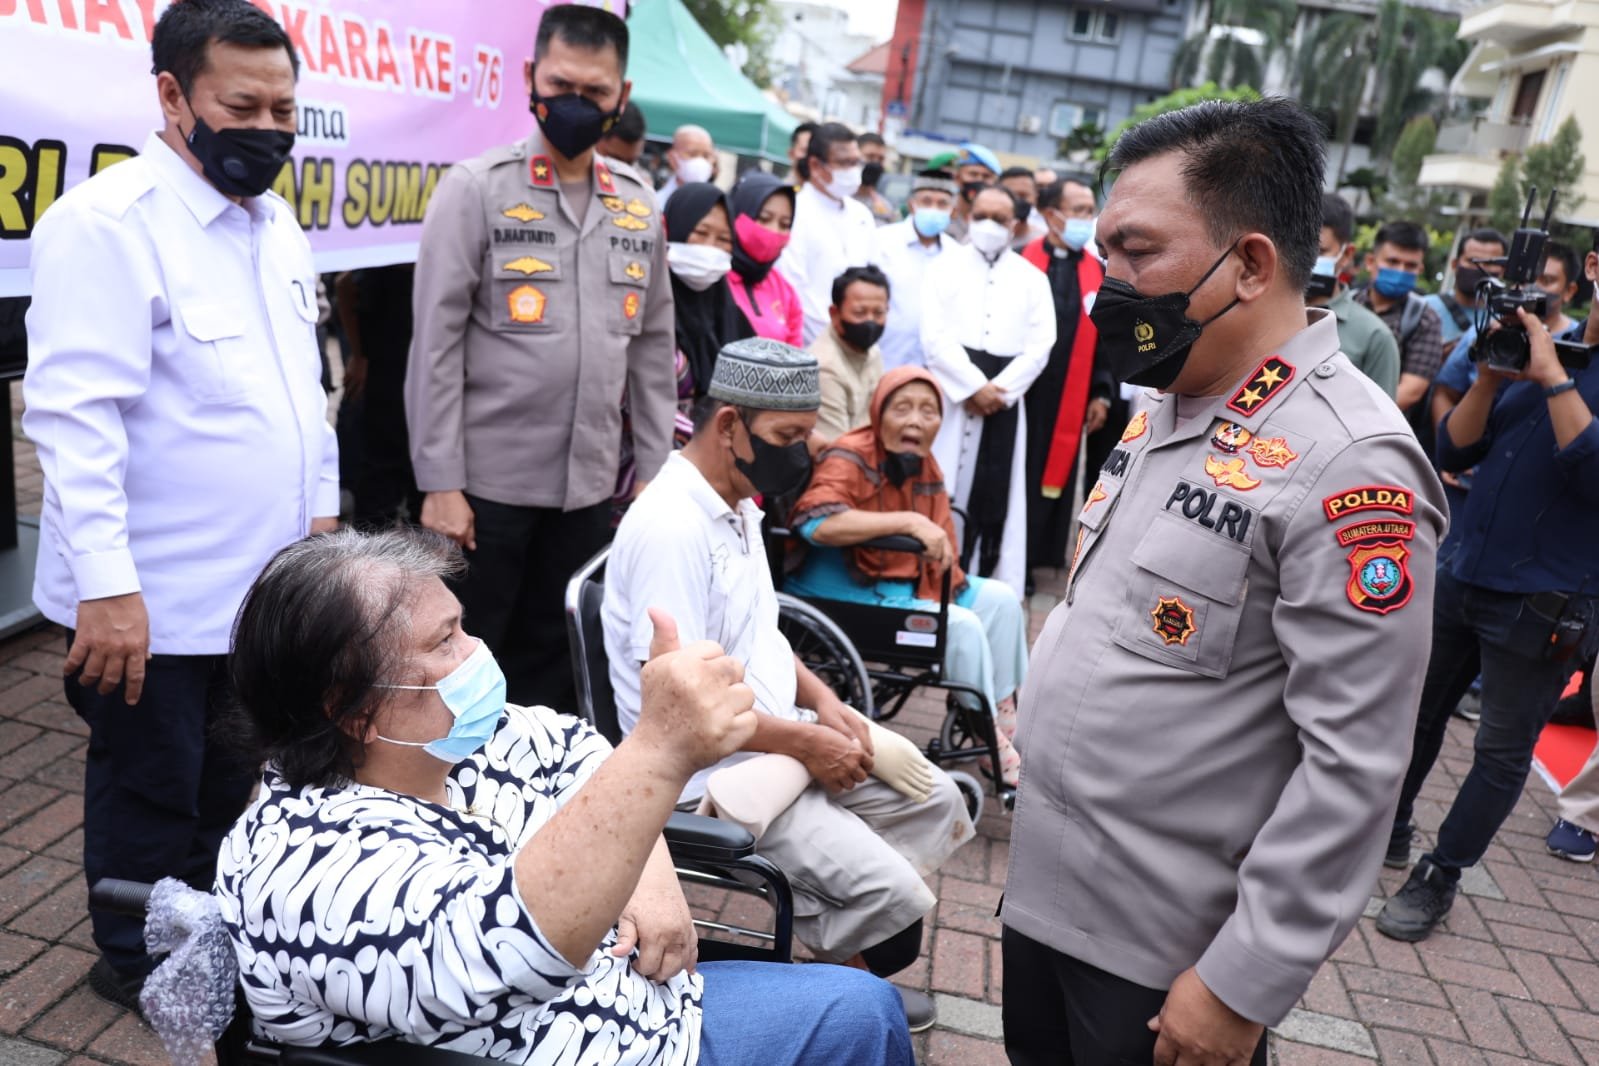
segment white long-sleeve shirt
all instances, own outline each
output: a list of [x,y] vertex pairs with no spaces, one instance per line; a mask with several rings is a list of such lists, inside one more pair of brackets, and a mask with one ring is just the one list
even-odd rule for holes
[[45,483],[34,600],[48,619],[74,628],[78,602],[142,591],[149,615],[152,653],[190,655],[226,653],[235,615],[250,584],[277,549],[307,534],[312,518],[339,513],[337,445],[327,414],[316,335],[316,279],[310,248],[288,204],[271,192],[238,205],[224,197],[154,133],[137,156],[90,179],[64,195],[39,222],[31,238],[32,305],[27,318],[30,358],[24,382],[24,430],[36,445]]
[[1053,297],[1045,275],[1012,251],[1003,252],[992,265],[970,244],[945,249],[927,268],[921,307],[921,341],[927,364],[951,400],[961,404],[990,380],[970,360],[965,349],[974,349],[1012,360],[993,380],[1012,407],[1046,366],[1056,337]]
[[942,233],[932,245],[922,243],[909,218],[880,228],[875,235],[876,243],[875,263],[884,271],[890,282],[890,305],[885,329],[880,342],[885,370],[904,365],[925,365],[920,332],[922,299],[927,268],[940,254],[959,243]]
[[777,263],[777,268],[800,295],[804,316],[803,340],[807,346],[828,326],[833,281],[848,268],[866,265],[874,260],[877,227],[869,209],[856,199],[834,200],[808,182],[797,193],[791,238]]

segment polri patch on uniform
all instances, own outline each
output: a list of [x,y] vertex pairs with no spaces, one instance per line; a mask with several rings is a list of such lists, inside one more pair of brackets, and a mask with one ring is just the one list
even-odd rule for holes
[[596,155],[595,164],[595,175],[596,185],[602,194],[614,195],[616,191],[614,179],[610,170],[600,158]]
[[600,196],[601,204],[609,211],[613,213],[622,213],[625,209],[624,201],[619,196],[609,195]]
[[525,202],[520,202],[501,211],[502,216],[525,223],[546,219],[545,213],[534,208]]
[[1336,521],[1351,514],[1373,510],[1384,510],[1409,515],[1413,513],[1414,493],[1407,488],[1389,485],[1369,485],[1354,488],[1328,496],[1323,501],[1324,513],[1329,521]]
[[1400,541],[1375,541],[1357,545],[1349,553],[1350,576],[1347,585],[1347,593],[1351,604],[1360,610],[1383,615],[1402,608],[1410,601],[1413,593],[1413,583],[1408,566],[1409,549]]
[[1083,514],[1087,514],[1095,504],[1108,498],[1108,494],[1103,487],[1103,483],[1096,481],[1088,496],[1083,509]]
[[1286,438],[1280,436],[1268,438],[1258,436],[1248,445],[1247,454],[1261,467],[1286,469],[1291,463],[1299,458],[1298,454],[1291,449]]
[[1223,460],[1213,455],[1206,456],[1204,468],[1207,475],[1211,477],[1217,486],[1244,491],[1249,491],[1261,485],[1260,480],[1251,476],[1245,472],[1245,461],[1241,456]]
[[547,304],[547,296],[532,285],[524,284],[512,289],[507,295],[508,313],[512,321],[522,324],[536,324],[543,321]]
[[1235,455],[1252,440],[1253,434],[1245,427],[1229,421],[1217,420],[1211,438],[1211,443],[1217,450],[1229,455]]
[[1273,355],[1262,362],[1256,371],[1226,404],[1227,408],[1245,416],[1251,415],[1291,381],[1296,369],[1279,356]]
[[1167,646],[1176,645],[1184,647],[1197,630],[1194,612],[1179,596],[1163,597],[1157,597],[1157,603],[1150,613],[1153,620],[1153,632],[1160,637]]
[[1147,430],[1148,420],[1147,412],[1141,411],[1135,415],[1124,430],[1120,439],[1123,444],[1135,440],[1144,435]]
[[638,292],[628,292],[624,297],[622,303],[622,311],[625,318],[629,320],[636,318],[640,311],[641,301]]
[[529,276],[554,271],[554,267],[551,263],[533,256],[522,256],[504,263],[502,269],[509,272],[514,272]]
[[1336,535],[1340,547],[1348,547],[1373,541],[1398,539],[1405,540],[1413,540],[1415,523],[1404,519],[1378,519],[1360,522],[1338,529]]
[[629,214],[639,218],[649,218],[652,213],[650,208],[639,198],[634,198],[629,200],[626,206],[626,210]]
[[620,214],[611,216],[611,221],[613,225],[626,230],[637,232],[648,228],[648,224],[637,218],[627,214]]
[[547,155],[535,155],[530,160],[530,180],[533,185],[541,187],[553,187],[555,179],[552,162]]

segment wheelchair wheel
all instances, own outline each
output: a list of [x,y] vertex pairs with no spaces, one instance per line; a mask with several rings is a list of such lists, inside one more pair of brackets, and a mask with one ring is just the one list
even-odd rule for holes
[[825,683],[844,702],[870,718],[874,717],[871,679],[853,644],[845,633],[824,613],[809,603],[784,593],[778,593],[779,609],[779,629],[788,640],[795,655]]

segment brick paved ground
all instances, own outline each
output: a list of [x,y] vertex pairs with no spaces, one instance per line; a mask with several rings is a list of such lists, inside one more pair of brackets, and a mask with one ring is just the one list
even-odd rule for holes
[[[1541,842],[1553,818],[1552,794],[1535,778],[1482,866],[1470,876],[1444,931],[1416,948],[1384,939],[1365,918],[1273,1038],[1273,1061],[1280,1066],[1364,1066],[1371,1063],[1470,1066],[1528,1061],[1599,1066],[1599,889],[1594,870],[1550,857]],[[58,630],[44,629],[0,643],[0,1065],[164,1064],[160,1045],[136,1019],[99,1001],[82,983],[92,959],[80,862],[83,730],[63,701],[59,677],[63,643]],[[1008,859],[1009,817],[989,805],[978,834],[930,883],[940,900],[922,958],[899,980],[939,997],[942,1025],[917,1040],[925,1066],[985,1066],[1006,1061],[997,1041],[1002,990],[995,910]],[[1424,829],[1435,827],[1469,763],[1472,726],[1456,721],[1417,815]],[[762,908],[751,900],[692,889],[701,913],[759,921]],[[942,718],[940,704],[919,698],[900,717],[906,733],[924,741]],[[28,466],[32,450],[19,448],[18,476],[37,508],[37,470]],[[1374,895],[1395,891],[1404,875],[1385,870]],[[1047,588],[1036,606],[1048,607]]]

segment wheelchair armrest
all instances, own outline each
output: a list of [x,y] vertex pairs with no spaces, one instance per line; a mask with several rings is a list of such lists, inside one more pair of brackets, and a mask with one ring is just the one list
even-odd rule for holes
[[904,534],[891,534],[870,539],[854,546],[886,551],[911,553],[920,555],[925,552],[925,545],[917,538]]
[[730,863],[753,855],[756,841],[749,832],[738,825],[717,819],[681,812],[671,814],[664,830],[664,835],[673,859],[714,864]]
[[90,887],[89,900],[91,907],[133,917],[143,918],[146,912],[150,896],[154,888],[153,884],[103,877]]

